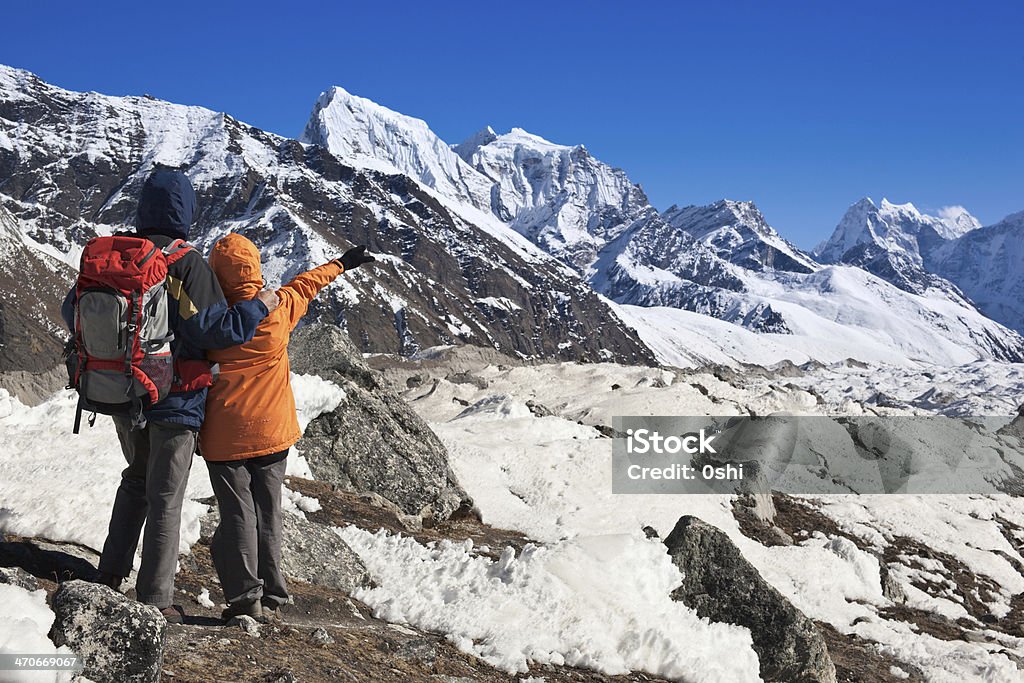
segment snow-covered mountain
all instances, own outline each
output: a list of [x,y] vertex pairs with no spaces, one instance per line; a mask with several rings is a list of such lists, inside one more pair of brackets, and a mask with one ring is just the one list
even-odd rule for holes
[[[446,145],[423,121],[405,116],[333,87],[318,99],[302,140],[324,146],[360,166],[404,173],[423,183],[455,212],[485,222],[500,222],[573,269],[599,293],[622,305],[666,307],[703,314],[761,333],[810,335],[819,354],[825,355],[826,338],[872,340],[873,348],[857,347],[863,355],[889,357],[895,348],[913,358],[1024,358],[1024,339],[982,316],[952,283],[923,269],[919,243],[941,242],[975,228],[978,222],[957,206],[936,217],[922,215],[911,205],[875,204],[866,199],[853,206],[821,253],[824,263],[858,266],[871,276],[829,268],[785,240],[768,222],[753,203],[724,200],[705,206],[672,207],[660,214],[624,172],[593,157],[582,145],[560,145],[518,128],[500,135],[487,126],[458,144]],[[898,331],[917,335],[911,340],[890,337]],[[891,319],[904,321],[895,327],[884,321]]]
[[[448,146],[423,123],[334,88],[319,97],[301,142],[272,135],[217,112],[140,97],[121,98],[61,90],[23,71],[3,67],[0,71],[0,200],[34,248],[75,263],[78,248],[90,237],[132,223],[136,197],[144,176],[157,162],[184,167],[200,192],[197,244],[204,249],[229,229],[247,234],[263,248],[268,279],[278,282],[361,241],[383,256],[377,267],[340,280],[319,303],[313,314],[342,323],[365,350],[410,352],[437,344],[476,343],[527,356],[650,362],[654,354],[620,316],[649,331],[628,306],[665,307],[707,315],[759,333],[793,337],[792,356],[832,357],[838,340],[864,339],[851,355],[960,361],[976,358],[1024,359],[1024,339],[985,318],[944,278],[926,273],[942,287],[885,287],[884,278],[823,265],[782,238],[752,203],[728,201],[658,212],[625,173],[594,158],[584,147],[557,145],[518,129],[500,136],[487,127],[461,144]],[[922,273],[920,245],[932,233],[937,243],[974,225],[963,211],[937,220],[885,202],[875,217],[862,217],[868,234],[899,247]],[[852,217],[832,241],[858,244]]]
[[597,160],[581,145],[572,146],[558,145],[518,128],[499,136],[488,127],[454,148],[463,159],[494,184],[498,217],[510,221],[511,226],[550,253],[584,273],[591,265],[599,250],[622,233],[631,222],[649,212],[651,206],[641,188],[633,183],[621,169],[613,168]]
[[1012,329],[1024,332],[1024,212],[1018,212],[993,225],[969,231],[957,238],[935,245],[923,255],[925,267],[956,284],[985,315]]
[[942,241],[956,238],[976,228],[979,222],[961,207],[946,209],[942,218],[921,213],[912,203],[894,204],[884,198],[878,206],[867,196],[851,206],[838,224],[830,238],[815,250],[816,256],[822,263],[856,265],[907,291],[921,294],[930,289],[943,292],[954,299],[961,298],[959,292],[948,281],[925,269],[921,254]]
[[449,146],[433,133],[424,121],[395,112],[364,98],[355,96],[336,86],[320,95],[300,139],[304,143],[322,146],[339,158],[359,167],[377,169],[389,173],[405,174],[445,196],[451,197],[485,211],[491,211],[490,183],[469,168]]
[[972,215],[962,206],[957,205],[944,207],[938,210],[936,217],[946,229],[937,228],[937,232],[945,239],[954,239],[983,226],[979,220]]
[[[453,211],[444,197],[406,175],[369,169],[327,149],[272,135],[217,112],[140,97],[115,97],[61,90],[24,71],[0,66],[0,203],[18,220],[19,230],[36,244],[75,265],[79,248],[89,237],[131,224],[143,179],[157,162],[182,167],[190,175],[199,195],[195,243],[204,250],[228,230],[246,234],[262,248],[266,278],[275,283],[337,255],[353,243],[365,243],[380,256],[378,264],[340,279],[317,303],[314,315],[343,324],[365,351],[411,352],[421,347],[468,342],[491,346],[521,355],[599,360],[613,358],[643,363],[652,361],[651,353],[578,276],[492,217]],[[440,150],[464,165],[460,158],[443,145]]]
[[[948,209],[941,218],[921,215],[912,205],[896,206],[884,200],[880,208],[866,199],[851,208],[823,255],[825,262],[858,266],[878,277],[865,277],[833,270],[814,278],[825,266],[778,235],[753,203],[724,200],[705,206],[672,207],[660,214],[624,172],[593,157],[583,145],[558,145],[517,127],[503,135],[486,126],[459,144],[448,146],[422,121],[405,116],[335,87],[319,97],[304,133],[304,142],[321,145],[363,167],[404,173],[426,185],[454,212],[483,222],[498,221],[574,270],[598,292],[621,305],[674,308],[714,317],[760,333],[831,335],[841,338],[869,338],[882,345],[864,354],[888,356],[893,348],[906,350],[911,357],[965,358],[960,347],[979,357],[1024,358],[1024,339],[981,316],[951,283],[923,269],[918,241],[940,241],[974,228],[977,222],[963,209]],[[896,329],[884,322],[889,315],[907,321],[902,331],[916,330],[914,340],[891,339],[886,332]],[[888,281],[905,292],[889,291],[878,279]],[[887,305],[872,320],[872,306]]]
[[798,273],[810,273],[820,268],[814,259],[784,239],[769,225],[760,211],[752,202],[721,200],[710,205],[679,207],[674,205],[664,212],[663,217],[669,225],[687,232],[711,248],[722,258],[748,270],[757,271],[773,270]]
[[983,228],[978,220],[960,206],[945,207],[934,216],[921,213],[911,204],[896,205],[883,199],[878,207],[867,197],[850,207],[831,237],[816,250],[817,257],[824,262],[859,266],[907,291],[922,294],[929,291],[942,293],[953,301],[965,301],[988,317],[1013,330],[1024,333],[1024,307],[1020,303],[1024,288],[1024,247],[1024,213],[1015,214],[994,225]]

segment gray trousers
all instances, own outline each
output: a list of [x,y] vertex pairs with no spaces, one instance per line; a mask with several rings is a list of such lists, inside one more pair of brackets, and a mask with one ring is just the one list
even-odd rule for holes
[[145,530],[142,542],[142,557],[136,587],[138,601],[162,608],[172,605],[178,554],[181,510],[196,442],[196,433],[188,427],[166,423],[149,423],[144,429],[132,431],[130,420],[114,417],[114,423],[128,467],[124,470],[115,498],[107,536],[100,559],[99,569],[120,578],[130,574],[140,535],[145,522]]
[[246,604],[261,600],[265,606],[278,607],[287,603],[289,599],[281,566],[282,523],[281,514],[281,499],[288,449],[278,453],[244,460],[221,462],[207,461],[211,481],[218,503],[220,521],[211,541],[211,554],[226,601],[230,604]]

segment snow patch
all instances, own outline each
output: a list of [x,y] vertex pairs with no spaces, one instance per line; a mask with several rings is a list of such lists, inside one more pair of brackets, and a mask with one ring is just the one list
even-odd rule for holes
[[[72,651],[66,646],[56,648],[47,636],[55,617],[46,601],[46,592],[42,589],[30,592],[18,586],[0,584],[0,604],[4,605],[0,613],[0,655],[73,655]],[[3,682],[8,683],[64,683],[73,680],[72,672],[38,671],[9,671],[3,671]]]
[[510,673],[527,673],[530,663],[585,667],[615,676],[639,669],[659,676],[697,682],[739,683],[759,680],[757,655],[752,650],[749,630],[729,625],[709,623],[680,603],[670,600],[669,593],[680,584],[680,576],[661,543],[626,534],[581,538],[547,547],[527,546],[517,558],[510,547],[496,561],[472,554],[472,542],[421,545],[413,539],[381,531],[374,534],[349,526],[338,533],[362,557],[378,587],[358,590],[354,596],[372,607],[377,617],[443,633],[460,649]]

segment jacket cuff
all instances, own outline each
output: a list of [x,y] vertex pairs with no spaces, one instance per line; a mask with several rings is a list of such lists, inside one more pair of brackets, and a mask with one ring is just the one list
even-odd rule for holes
[[270,312],[267,306],[257,298],[246,301],[242,301],[235,304],[236,309],[240,309],[249,317],[254,318],[257,323],[267,316]]

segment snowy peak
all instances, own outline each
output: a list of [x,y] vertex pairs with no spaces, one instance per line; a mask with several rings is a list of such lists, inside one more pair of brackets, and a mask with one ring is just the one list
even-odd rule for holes
[[434,133],[423,120],[401,114],[335,86],[319,96],[301,138],[302,142],[322,146],[341,159],[358,166],[386,172],[406,174],[443,195],[485,211],[490,211],[490,183],[469,167],[457,153]]
[[661,215],[673,227],[686,232],[709,247],[722,258],[747,269],[756,271],[775,270],[800,273],[812,273],[820,266],[809,256],[785,240],[768,224],[763,215],[753,202],[745,201],[720,200],[706,206],[671,207]]
[[597,252],[642,215],[655,214],[642,190],[621,171],[593,158],[582,145],[558,145],[518,127],[499,135],[488,125],[457,145],[446,145],[422,120],[411,118],[335,87],[319,96],[301,141],[324,147],[340,159],[365,168],[408,175],[451,201],[490,213],[541,248],[582,273],[596,260]]
[[941,208],[938,216],[923,214],[912,203],[896,204],[884,198],[877,207],[870,198],[866,197],[851,205],[830,238],[815,251],[822,261],[830,263],[849,262],[846,258],[850,251],[870,245],[904,255],[916,262],[920,261],[921,242],[954,239],[981,226],[979,222],[960,205]]
[[954,239],[981,227],[981,223],[963,207],[958,205],[942,207],[937,213],[937,217],[946,227],[948,231],[944,236],[948,239]]
[[596,159],[581,145],[571,146],[556,144],[520,128],[498,135],[486,129],[458,147],[460,155],[478,172],[492,182],[493,212],[526,237],[580,272],[586,271],[596,258],[597,252],[622,232],[641,215],[654,212],[639,186],[632,183],[625,173]]
[[553,143],[540,136],[536,135],[518,127],[513,127],[508,133],[495,137],[496,146],[515,147],[532,150],[539,153],[562,152],[578,149],[584,150],[583,145],[564,145]]
[[877,212],[890,225],[911,225],[918,224],[927,225],[934,229],[937,234],[944,239],[954,239],[980,227],[981,223],[962,206],[954,205],[940,208],[935,216],[922,213],[912,203],[894,204],[883,198]]
[[816,255],[824,263],[853,265],[868,271],[906,291],[921,294],[930,289],[938,290],[951,300],[962,301],[962,294],[954,284],[925,267],[924,256],[948,241],[971,231],[977,221],[961,207],[951,207],[940,217],[923,214],[912,203],[896,204],[885,199],[877,206],[868,198],[863,198],[850,207],[836,228],[831,238],[818,248]]
[[461,143],[453,146],[453,150],[464,160],[468,162],[479,147],[493,142],[498,136],[490,126],[487,126],[472,135]]
[[744,224],[759,235],[777,237],[778,233],[768,224],[758,207],[752,201],[738,201],[722,199],[705,206],[690,205],[680,208],[675,204],[662,214],[668,219],[675,219],[679,223],[678,227],[685,229],[696,237],[717,225]]
[[870,197],[863,197],[849,207],[835,229],[831,237],[820,245],[815,251],[817,258],[826,263],[834,263],[841,262],[843,256],[858,245],[875,242],[878,238],[876,231],[878,208]]

